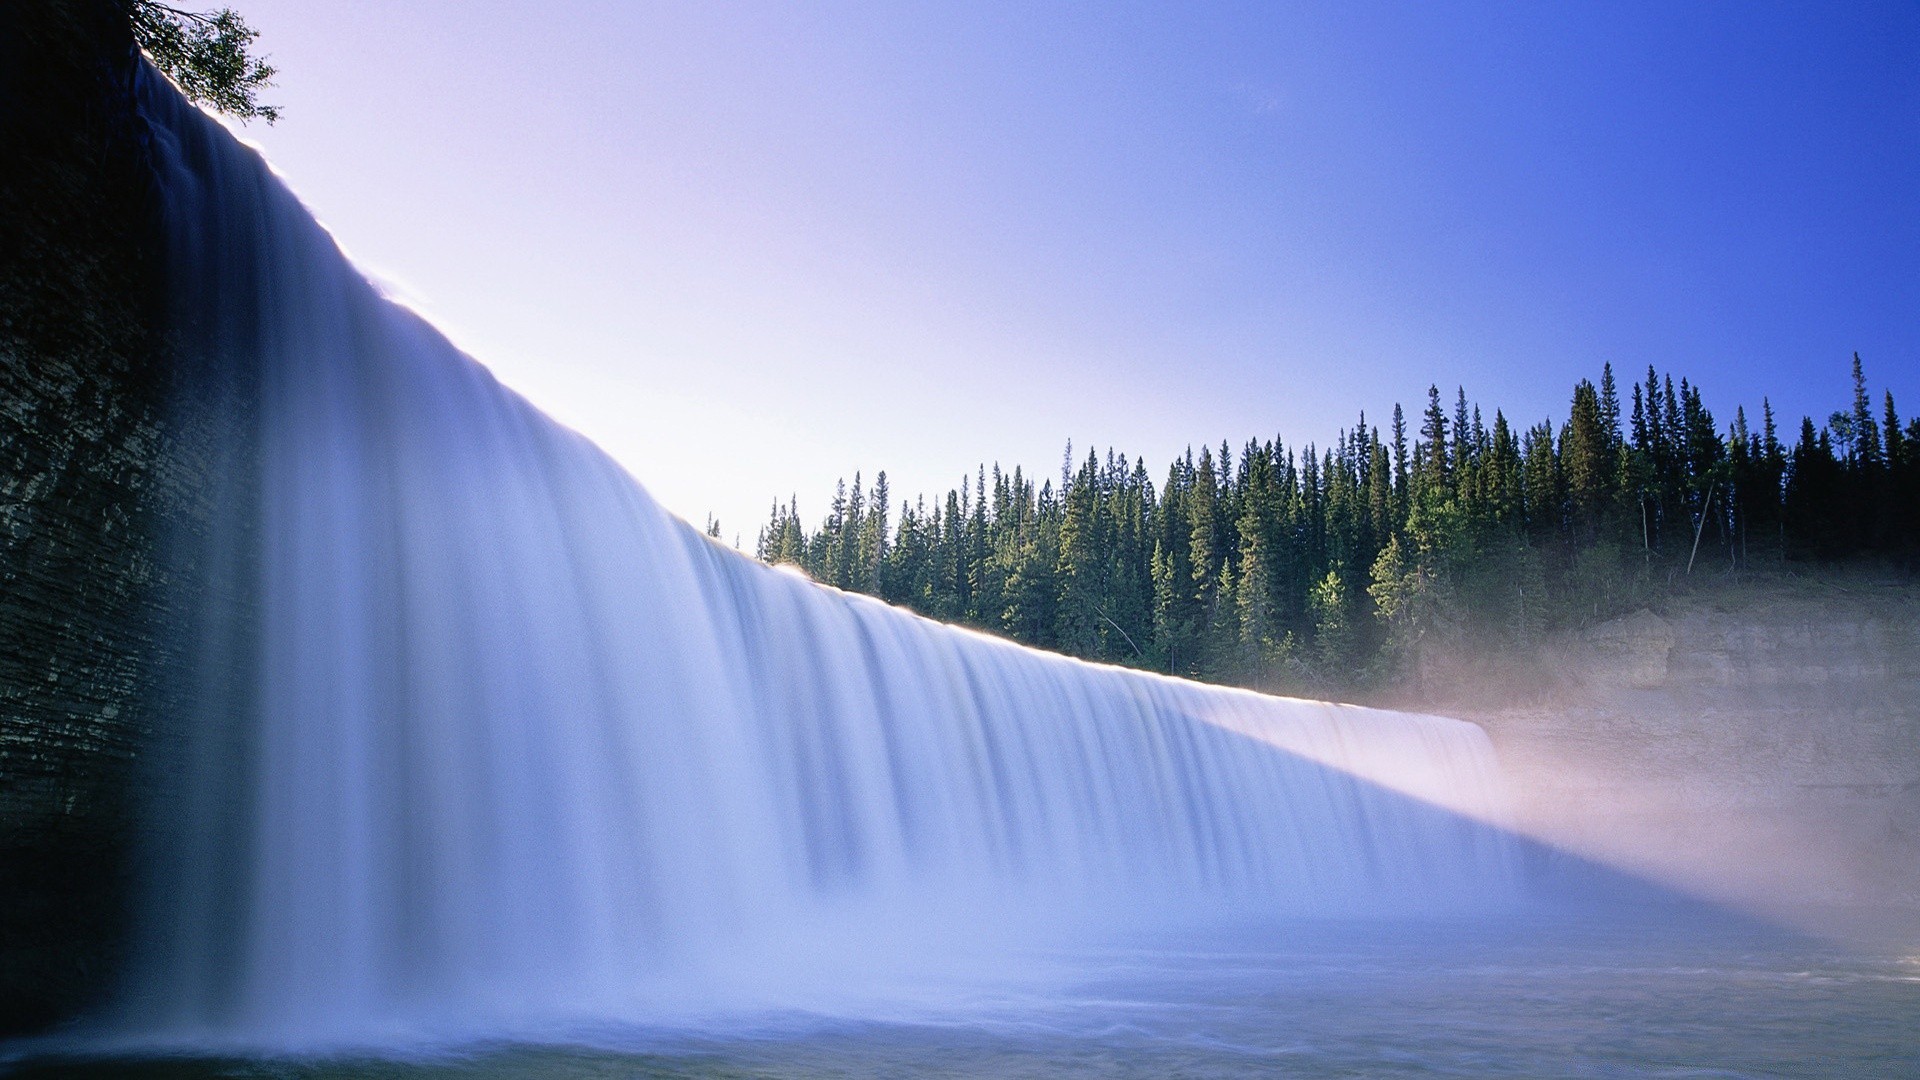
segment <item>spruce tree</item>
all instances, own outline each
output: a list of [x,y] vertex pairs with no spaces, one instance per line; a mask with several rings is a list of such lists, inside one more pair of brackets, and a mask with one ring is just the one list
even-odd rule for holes
[[1560,457],[1560,469],[1567,491],[1571,525],[1577,542],[1589,543],[1598,537],[1602,515],[1607,506],[1612,469],[1610,442],[1606,434],[1603,409],[1593,384],[1583,379],[1575,386],[1569,420],[1564,429]]

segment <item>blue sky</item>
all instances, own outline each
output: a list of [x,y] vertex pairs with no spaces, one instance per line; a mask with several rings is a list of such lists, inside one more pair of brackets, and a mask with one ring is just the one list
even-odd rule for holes
[[1571,384],[1609,360],[1624,374],[1655,365],[1694,377],[1721,418],[1767,394],[1791,421],[1845,405],[1850,354],[1911,413],[1920,411],[1920,7],[1910,3],[1786,4],[852,4],[244,0],[280,72],[281,123],[245,129],[353,255],[533,401],[600,442],[672,508],[698,523],[712,510],[749,544],[773,497],[798,493],[805,517],[821,516],[836,476],[886,467],[897,494],[946,487],[983,458],[1053,472],[1064,440],[1144,454],[1156,473],[1186,444],[1270,435],[1325,443],[1363,408],[1375,423],[1437,382],[1524,421],[1563,415]]

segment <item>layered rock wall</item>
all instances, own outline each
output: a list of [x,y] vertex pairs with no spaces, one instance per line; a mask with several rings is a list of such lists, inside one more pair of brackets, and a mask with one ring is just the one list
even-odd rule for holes
[[130,101],[133,53],[123,17],[109,3],[24,1],[0,6],[0,376],[0,1034],[45,1027],[105,994],[121,955],[131,863],[128,836],[137,790],[136,761],[156,721],[164,606],[161,525],[186,484],[165,466],[167,437],[162,418],[170,385],[156,347],[159,304],[154,220],[140,127]]
[[1527,828],[1557,843],[1710,892],[1777,903],[1920,906],[1920,586],[1895,578],[1830,570],[1708,589],[1552,640],[1524,665],[1457,655],[1449,705],[1489,729],[1517,791]]

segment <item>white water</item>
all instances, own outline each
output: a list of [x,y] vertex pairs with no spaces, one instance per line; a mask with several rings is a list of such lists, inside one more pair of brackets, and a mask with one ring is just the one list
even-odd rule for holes
[[1503,902],[1517,889],[1503,795],[1484,734],[1455,720],[1255,695],[1065,659],[933,622],[757,565],[668,515],[606,455],[516,397],[414,314],[382,298],[257,156],[151,77],[144,97],[161,172],[181,347],[233,386],[247,418],[211,491],[233,520],[200,541],[202,563],[238,569],[216,590],[254,597],[257,622],[202,632],[176,799],[164,805],[126,1030],[263,1045],[378,1044],[432,1030],[521,1035],[575,1022],[655,1023],[677,1010],[772,1006],[845,1010],[922,995],[999,964],[997,944],[1157,926],[1201,914],[1405,916]]

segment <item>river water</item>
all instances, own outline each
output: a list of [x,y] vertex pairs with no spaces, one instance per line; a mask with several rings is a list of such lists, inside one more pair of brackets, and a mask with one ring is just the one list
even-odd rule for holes
[[1573,918],[1526,912],[1500,922],[1301,923],[1252,932],[1171,934],[1158,940],[1027,954],[994,984],[912,1001],[849,1004],[865,1018],[797,1010],[686,1018],[667,1028],[611,1027],[554,1034],[547,1045],[470,1043],[381,1058],[240,1058],[138,1055],[24,1063],[23,1075],[48,1080],[101,1073],[152,1078],[248,1077],[425,1080],[507,1077],[579,1078],[1074,1077],[1920,1077],[1920,957],[1884,947],[1855,947],[1690,909],[1658,908],[1635,917]]

